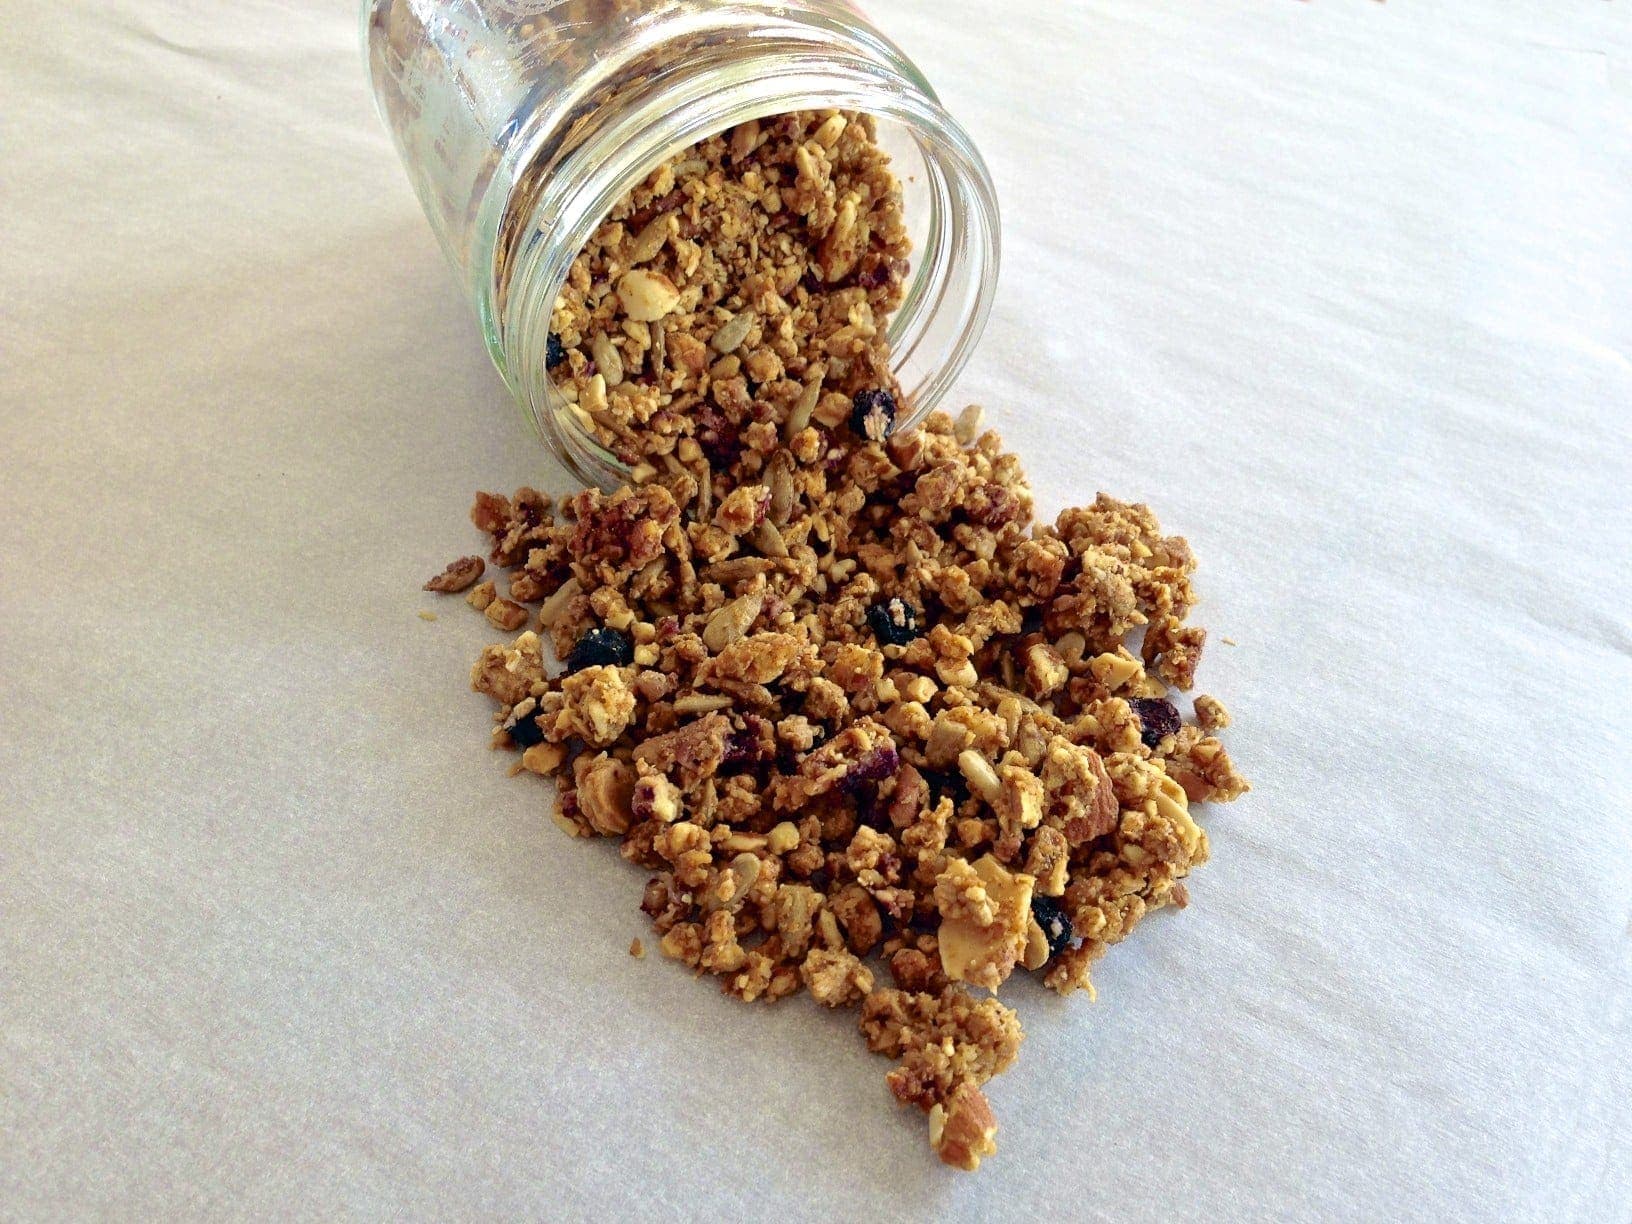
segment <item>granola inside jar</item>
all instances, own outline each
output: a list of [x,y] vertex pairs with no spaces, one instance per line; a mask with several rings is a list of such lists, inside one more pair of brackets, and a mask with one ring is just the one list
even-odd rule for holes
[[628,465],[584,424],[551,375],[551,323],[574,262],[614,207],[670,157],[710,136],[801,110],[865,115],[901,183],[910,257],[888,332],[893,377],[903,390],[902,427],[932,411],[966,363],[991,307],[999,257],[997,205],[989,174],[973,145],[914,65],[850,4],[836,0],[550,0],[364,0],[363,29],[375,96],[428,217],[481,322],[491,356],[532,425],[560,459],[590,483],[613,484]]

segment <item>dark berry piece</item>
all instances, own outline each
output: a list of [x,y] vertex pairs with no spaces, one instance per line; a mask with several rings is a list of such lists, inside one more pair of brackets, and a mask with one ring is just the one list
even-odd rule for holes
[[517,720],[512,726],[507,728],[507,732],[512,742],[519,748],[525,749],[541,743],[545,737],[534,716],[528,716]]
[[633,647],[629,639],[620,632],[606,628],[595,628],[585,632],[574,646],[567,659],[567,671],[576,672],[592,666],[627,666],[633,661]]
[[842,784],[846,790],[853,790],[864,783],[880,781],[893,776],[898,772],[900,765],[898,753],[893,746],[886,744],[870,751],[851,764]]
[[916,611],[898,596],[868,607],[866,615],[868,623],[880,645],[893,645],[904,646],[920,636]]
[[546,354],[546,368],[552,370],[565,361],[567,354],[563,343],[559,336],[553,332],[548,335]]
[[1173,703],[1163,698],[1145,698],[1135,697],[1128,699],[1128,703],[1141,722],[1141,739],[1148,748],[1155,749],[1167,735],[1175,734],[1181,729],[1181,717]]
[[897,405],[894,397],[888,390],[872,389],[859,392],[853,397],[853,409],[850,423],[854,432],[869,441],[882,442],[890,435],[896,419]]
[[1038,894],[1033,896],[1032,903],[1033,916],[1041,929],[1047,943],[1049,955],[1051,960],[1071,945],[1074,935],[1072,924],[1064,910],[1061,899]]

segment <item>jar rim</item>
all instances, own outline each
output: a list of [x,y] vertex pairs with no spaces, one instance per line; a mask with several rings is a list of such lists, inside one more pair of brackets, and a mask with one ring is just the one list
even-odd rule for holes
[[[922,249],[914,251],[910,293],[889,322],[893,368],[920,372],[915,382],[902,388],[912,408],[902,426],[916,424],[938,404],[969,359],[991,311],[1000,259],[999,208],[989,171],[968,134],[949,114],[914,65],[882,37],[846,31],[852,45],[818,44],[796,27],[713,64],[705,60],[571,151],[555,166],[507,250],[498,244],[499,218],[481,229],[495,236],[493,249],[479,265],[489,272],[479,289],[483,327],[492,357],[528,422],[562,462],[587,483],[610,487],[627,477],[627,468],[573,420],[542,360],[554,305],[574,261],[616,202],[673,154],[736,124],[797,110],[832,108],[864,112],[905,129],[921,153],[929,208],[928,234]],[[506,213],[539,154],[536,148],[519,153],[501,204]],[[834,29],[824,24],[818,32],[831,39]]]

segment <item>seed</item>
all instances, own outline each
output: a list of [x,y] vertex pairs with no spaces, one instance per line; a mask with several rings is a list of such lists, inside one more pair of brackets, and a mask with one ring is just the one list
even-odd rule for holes
[[787,420],[784,431],[784,441],[790,441],[809,425],[820,398],[822,387],[822,378],[817,378],[805,386]]
[[983,411],[980,405],[969,405],[957,416],[954,431],[957,442],[966,447],[971,445],[979,434],[983,419]]
[[744,636],[762,611],[764,603],[764,592],[756,592],[741,596],[722,607],[711,616],[702,633],[704,644],[711,650],[717,653]]
[[1134,697],[1127,700],[1141,724],[1141,739],[1148,748],[1155,749],[1167,735],[1176,734],[1181,728],[1182,720],[1174,704],[1164,698],[1148,698]]
[[766,557],[785,558],[789,556],[789,551],[782,535],[774,523],[765,520],[754,528],[748,537],[751,543]]
[[731,136],[731,156],[733,163],[743,161],[760,143],[761,125],[757,119],[751,119],[734,129]]
[[619,385],[624,380],[624,371],[622,359],[616,347],[603,332],[597,332],[591,342],[591,350],[600,373],[604,377],[606,386],[611,387]]
[[854,397],[850,424],[854,432],[869,441],[882,442],[888,437],[894,426],[897,410],[895,398],[889,391],[881,389],[859,391]]
[[701,694],[697,693],[685,695],[675,699],[673,706],[674,712],[681,715],[688,714],[707,713],[732,707],[733,699],[726,695]]
[[606,628],[594,628],[585,632],[574,646],[568,657],[567,671],[576,672],[592,666],[625,666],[631,663],[633,658],[633,646],[628,637],[618,631]]
[[769,520],[779,525],[787,523],[793,507],[796,494],[792,472],[792,458],[787,451],[777,451],[770,466],[769,485],[771,492],[768,514]]
[[641,230],[634,243],[629,258],[631,264],[639,264],[649,261],[659,253],[670,235],[670,214],[661,214],[654,218]]
[[720,354],[731,354],[743,343],[755,321],[754,312],[745,310],[735,315],[717,330],[711,340],[711,346]]

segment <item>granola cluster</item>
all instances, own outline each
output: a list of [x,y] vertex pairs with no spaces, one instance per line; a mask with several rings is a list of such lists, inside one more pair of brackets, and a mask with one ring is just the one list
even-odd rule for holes
[[[909,250],[899,191],[869,116],[837,112],[799,112],[742,125],[709,139],[661,167],[616,206],[574,263],[551,320],[554,340],[545,360],[578,423],[642,479],[691,471],[706,490],[711,470],[731,468],[745,447],[760,450],[779,426],[791,440],[812,421],[829,428],[851,415],[856,394],[893,388],[883,326],[901,300]],[[893,424],[893,399],[880,434]],[[738,508],[754,513],[741,493]]]
[[1213,732],[1229,719],[1216,699],[1197,698],[1195,723],[1184,723],[1168,692],[1191,686],[1206,635],[1191,624],[1193,554],[1143,507],[1103,497],[1038,524],[1020,464],[972,410],[892,432],[896,397],[882,327],[900,296],[905,254],[898,192],[866,118],[828,113],[790,116],[725,132],[660,170],[623,204],[579,263],[558,311],[560,379],[598,436],[629,463],[632,478],[613,493],[479,495],[472,513],[508,583],[503,597],[475,558],[460,559],[432,587],[459,591],[515,639],[482,652],[471,681],[498,704],[495,745],[520,751],[520,767],[556,781],[555,821],[573,836],[619,838],[622,855],[648,874],[642,903],[663,951],[747,1002],[808,992],[827,1008],[857,1007],[868,1047],[897,1061],[888,1088],[929,1115],[931,1142],[946,1163],[970,1170],[995,1149],[996,1122],[981,1085],[1013,1063],[1022,1035],[1015,1011],[989,995],[1020,970],[1064,994],[1090,990],[1090,965],[1153,909],[1186,903],[1183,879],[1209,852],[1191,805],[1233,799],[1248,789]]

